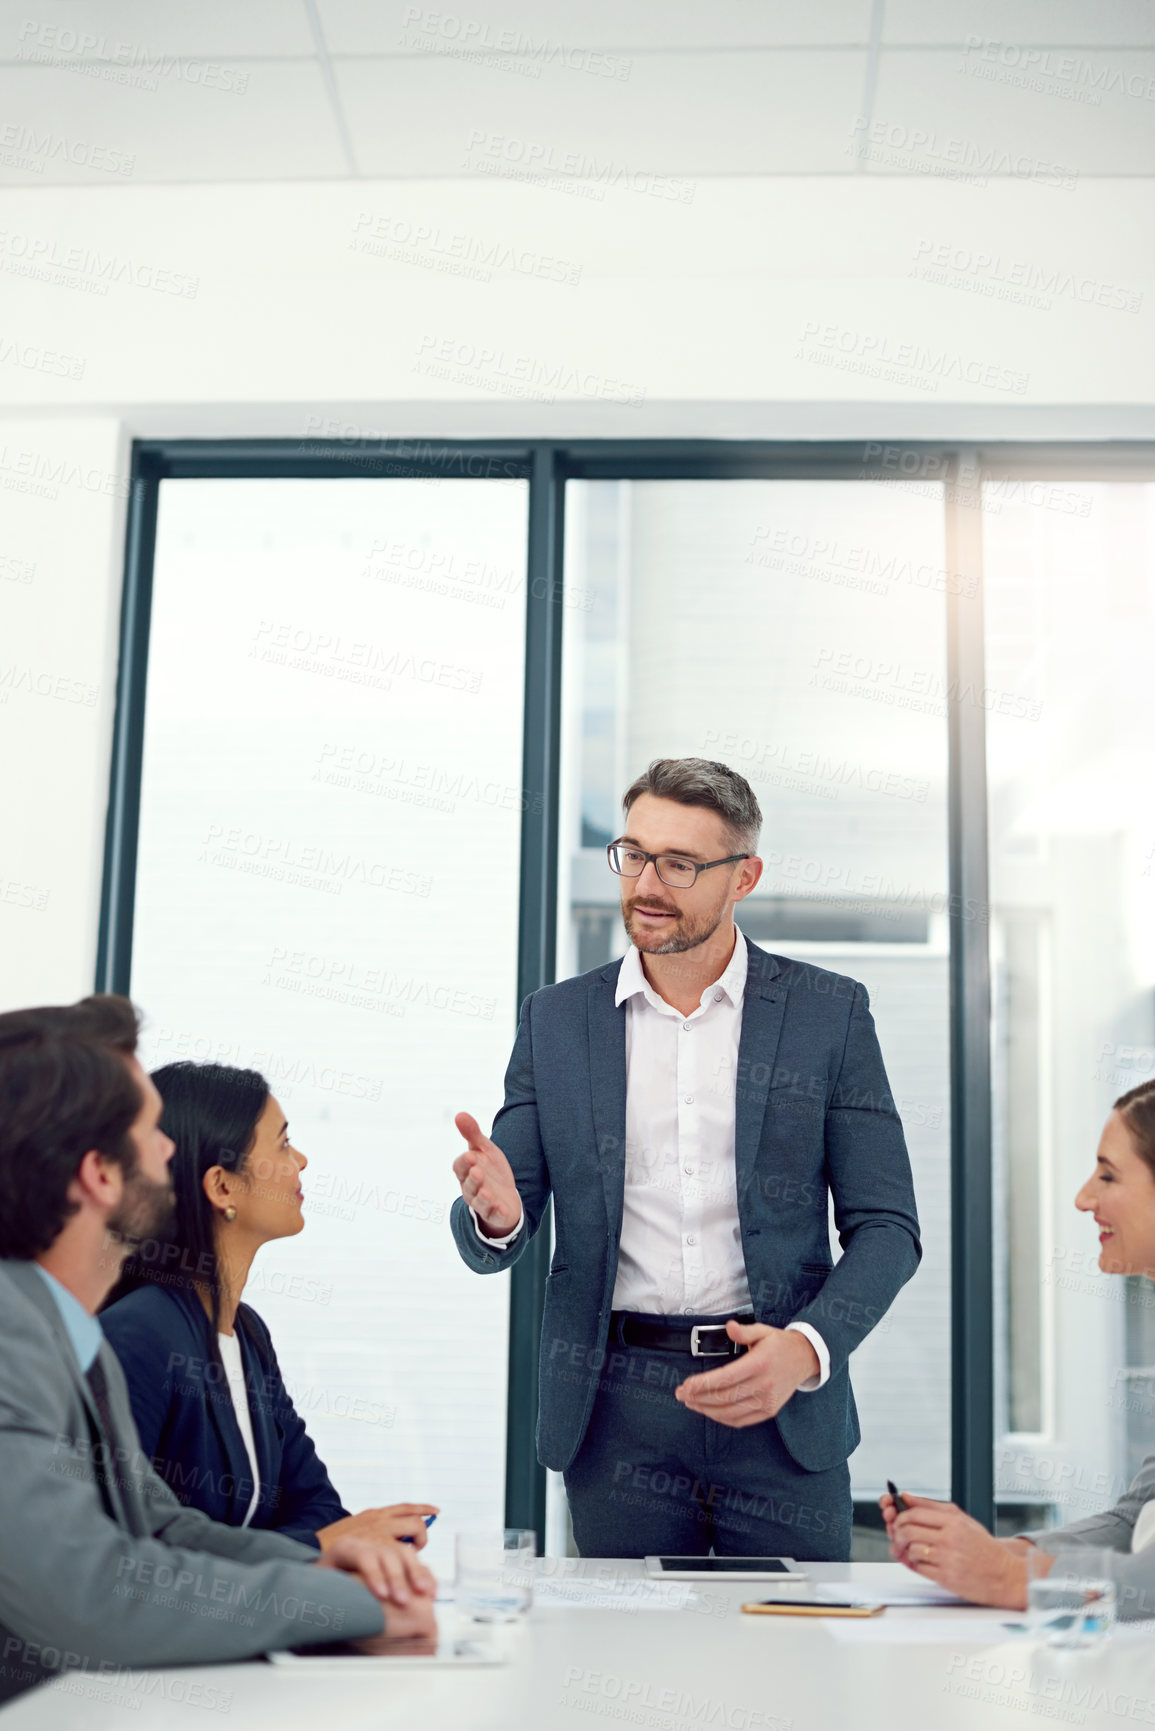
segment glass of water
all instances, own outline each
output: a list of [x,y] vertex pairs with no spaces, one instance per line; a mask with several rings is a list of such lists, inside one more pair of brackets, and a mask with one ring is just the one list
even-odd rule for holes
[[529,1529],[496,1529],[491,1531],[458,1533],[456,1540],[456,1600],[461,1613],[477,1621],[494,1622],[513,1622],[524,1616],[532,1605],[536,1535]]
[[1087,1648],[1105,1641],[1114,1624],[1116,1612],[1116,1587],[1110,1573],[1110,1552],[1097,1547],[1083,1547],[1070,1551],[1044,1576],[1039,1567],[1050,1561],[1050,1555],[1033,1546],[1028,1554],[1028,1601],[1029,1621],[1032,1632],[1052,1646],[1067,1648]]

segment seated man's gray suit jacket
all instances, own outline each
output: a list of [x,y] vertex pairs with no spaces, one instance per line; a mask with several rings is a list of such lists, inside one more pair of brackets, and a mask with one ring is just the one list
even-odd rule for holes
[[[917,1216],[906,1147],[863,986],[846,977],[765,952],[739,934],[749,951],[736,1083],[735,1154],[739,1221],[752,1305],[758,1321],[779,1327],[797,1319],[813,1325],[829,1347],[832,1373],[824,1388],[792,1398],[775,1419],[785,1447],[803,1469],[822,1472],[846,1460],[860,1434],[848,1373],[849,1355],[880,1320],[921,1259]],[[482,1241],[462,1197],[454,1203],[450,1222],[462,1259],[478,1273],[495,1272],[513,1265],[539,1227],[552,1192],[556,1249],[547,1283],[540,1361],[539,1456],[546,1466],[563,1471],[580,1448],[608,1355],[607,1345],[623,1209],[626,1099],[626,1005],[614,1004],[620,961],[534,992],[524,1003],[492,1137],[512,1164],[526,1223],[507,1250]],[[843,1255],[832,1265],[827,1200],[831,1198]]]
[[182,1505],[140,1450],[123,1373],[107,1344],[99,1352],[119,1441],[113,1462],[98,1439],[96,1407],[53,1296],[33,1263],[0,1259],[0,1699],[8,1698],[55,1672],[237,1660],[277,1648],[376,1634],[384,1627],[381,1606],[354,1575],[316,1567],[316,1551],[277,1534],[223,1526]]

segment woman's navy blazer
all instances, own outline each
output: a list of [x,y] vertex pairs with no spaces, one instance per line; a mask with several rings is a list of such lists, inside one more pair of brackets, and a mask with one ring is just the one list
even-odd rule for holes
[[[210,1321],[197,1294],[144,1284],[101,1313],[99,1321],[124,1370],[142,1448],[181,1502],[225,1524],[241,1526],[253,1492],[252,1474],[224,1371],[214,1345]],[[238,1310],[237,1331],[248,1390],[261,1493],[249,1527],[274,1531],[318,1548],[317,1531],[347,1514],[285,1388],[267,1327],[255,1311],[243,1303]]]

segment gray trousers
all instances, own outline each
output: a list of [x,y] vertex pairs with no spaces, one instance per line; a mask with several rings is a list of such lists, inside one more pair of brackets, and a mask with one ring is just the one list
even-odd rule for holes
[[728,1362],[610,1343],[586,1436],[564,1477],[577,1547],[582,1556],[634,1558],[650,1554],[785,1555],[802,1560],[846,1560],[850,1552],[852,1509],[848,1464],[815,1474],[799,1467],[784,1447],[773,1419],[737,1430],[686,1409],[672,1393],[685,1378]]

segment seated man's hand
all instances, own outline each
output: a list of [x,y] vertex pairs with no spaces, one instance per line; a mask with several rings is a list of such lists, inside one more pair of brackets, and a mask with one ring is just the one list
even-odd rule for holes
[[994,1538],[981,1524],[954,1505],[902,1492],[906,1510],[897,1514],[888,1492],[880,1500],[893,1557],[917,1573],[975,1603],[1018,1609],[1027,1608],[1027,1542],[1018,1540],[1006,1542]]
[[372,1593],[387,1606],[407,1608],[422,1599],[431,1606],[436,1591],[436,1579],[416,1556],[414,1547],[391,1540],[374,1540],[362,1537],[344,1536],[336,1539],[318,1558],[316,1566],[337,1569],[355,1574]]
[[409,1538],[418,1550],[429,1542],[424,1516],[437,1514],[440,1510],[434,1505],[403,1503],[364,1511],[343,1518],[319,1530],[317,1536],[323,1552],[328,1550],[341,1537],[354,1537],[388,1541]]
[[689,1377],[675,1391],[675,1397],[691,1410],[731,1428],[744,1428],[774,1417],[803,1383],[820,1370],[817,1352],[803,1333],[756,1323],[743,1325],[732,1318],[725,1326],[731,1339],[748,1347],[747,1352],[717,1369]]
[[385,1609],[386,1628],[382,1635],[361,1638],[351,1643],[359,1652],[377,1655],[399,1654],[419,1655],[435,1653],[437,1642],[437,1626],[433,1602],[429,1597],[421,1596],[404,1608],[387,1605]]
[[502,1238],[512,1232],[521,1218],[522,1208],[512,1169],[502,1150],[483,1134],[475,1118],[464,1112],[455,1115],[455,1125],[467,1143],[466,1150],[453,1162],[453,1170],[460,1183],[462,1195],[468,1205],[474,1209],[490,1237]]

